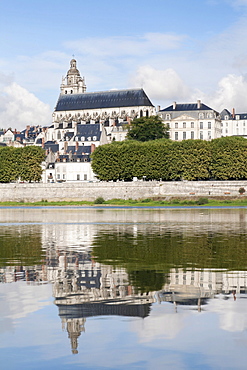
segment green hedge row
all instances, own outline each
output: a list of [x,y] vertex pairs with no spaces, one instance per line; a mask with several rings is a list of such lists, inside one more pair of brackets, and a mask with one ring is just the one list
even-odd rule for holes
[[42,172],[41,164],[45,157],[45,153],[43,149],[39,147],[35,146],[28,146],[23,148],[5,147],[0,147],[0,183],[7,183],[18,180],[31,182],[32,181],[40,181]]
[[92,166],[93,170],[100,180],[104,181],[119,180],[130,181],[135,177],[141,180],[144,176],[147,180],[205,180],[209,179],[228,180],[247,179],[247,140],[243,138],[233,137],[225,137],[210,141],[196,140],[186,140],[179,142],[174,142],[166,139],[151,141],[142,143],[135,141],[116,142],[97,147],[92,156]]

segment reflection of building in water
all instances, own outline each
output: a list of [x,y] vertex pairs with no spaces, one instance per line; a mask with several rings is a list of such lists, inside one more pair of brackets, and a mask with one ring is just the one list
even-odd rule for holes
[[169,283],[164,286],[162,291],[158,292],[157,298],[161,301],[167,301],[172,302],[175,304],[198,305],[199,311],[201,305],[206,303],[208,299],[212,298],[217,294],[228,294],[232,293],[236,300],[236,294],[242,294],[247,293],[247,272],[237,271],[216,271],[207,269],[201,270],[183,270],[181,267],[176,269],[171,269],[169,276]]
[[77,340],[83,330],[85,331],[84,325],[87,317],[107,315],[117,315],[135,317],[147,317],[150,312],[150,307],[154,301],[154,293],[146,294],[142,294],[135,291],[134,287],[130,286],[126,270],[122,268],[115,268],[111,266],[102,265],[94,261],[89,252],[79,253],[71,251],[67,252],[59,252],[57,255],[57,266],[53,257],[52,264],[48,262],[49,266],[48,276],[53,279],[53,295],[55,298],[55,303],[58,307],[63,327],[68,331],[68,335],[71,341],[72,352],[77,354]]

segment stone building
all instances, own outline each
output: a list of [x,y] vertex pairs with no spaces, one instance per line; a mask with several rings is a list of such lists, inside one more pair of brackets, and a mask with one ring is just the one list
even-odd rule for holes
[[213,109],[204,104],[199,100],[195,103],[178,104],[175,102],[171,105],[164,109],[159,111],[158,114],[162,119],[165,124],[169,125],[169,131],[171,140],[179,141],[189,139],[196,139],[209,140],[221,137],[221,119],[219,113]]

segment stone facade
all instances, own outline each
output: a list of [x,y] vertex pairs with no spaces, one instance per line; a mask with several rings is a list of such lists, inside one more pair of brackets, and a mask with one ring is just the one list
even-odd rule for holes
[[93,201],[98,197],[102,197],[106,200],[117,198],[122,199],[141,199],[157,197],[161,198],[180,197],[199,197],[222,196],[239,196],[239,188],[243,187],[247,190],[247,180],[243,181],[178,181],[164,182],[152,181],[148,182],[138,181],[128,183],[124,182],[79,182],[51,183],[45,184],[41,183],[21,184],[23,183],[0,184],[0,201],[20,201],[31,202],[44,200],[51,201]]

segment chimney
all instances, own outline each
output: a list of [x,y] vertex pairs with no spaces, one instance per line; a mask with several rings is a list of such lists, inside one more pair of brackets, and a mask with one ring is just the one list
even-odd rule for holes
[[131,120],[129,116],[127,116],[127,121],[129,125],[131,124]]
[[197,109],[200,109],[201,107],[201,100],[197,100]]
[[42,137],[42,148],[46,147],[45,146],[44,143],[45,145],[44,141],[44,137]]
[[66,154],[68,146],[68,142],[66,140],[64,143],[64,154]]
[[157,112],[161,111],[160,110],[160,105],[158,105],[157,108]]
[[93,153],[96,147],[95,148],[95,144],[92,143],[91,146],[91,155]]
[[76,141],[75,146],[75,150],[77,153],[79,146],[79,145],[78,141]]
[[173,104],[173,110],[177,109],[176,108],[176,104],[177,106],[176,101],[174,101]]
[[232,111],[232,118],[235,119],[235,108],[233,108]]

